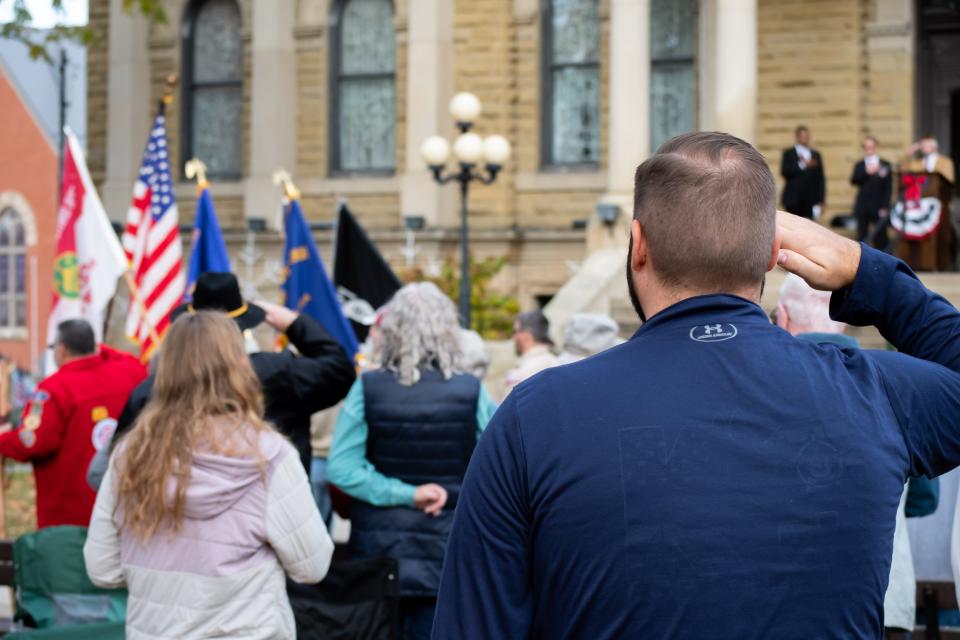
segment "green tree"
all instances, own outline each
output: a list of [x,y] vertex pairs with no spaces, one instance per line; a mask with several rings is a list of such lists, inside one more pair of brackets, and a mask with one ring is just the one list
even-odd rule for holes
[[[33,18],[25,0],[0,0],[0,7],[5,8],[11,4],[13,9],[13,20],[0,26],[0,37],[21,42],[28,47],[32,59],[41,58],[51,63],[53,62],[48,49],[50,45],[66,39],[75,40],[85,44],[92,42],[94,38],[93,30],[86,26],[57,25],[41,33],[32,26]],[[129,13],[137,10],[149,20],[162,23],[167,19],[160,0],[122,0],[123,10]],[[54,11],[63,14],[63,0],[49,0]]]

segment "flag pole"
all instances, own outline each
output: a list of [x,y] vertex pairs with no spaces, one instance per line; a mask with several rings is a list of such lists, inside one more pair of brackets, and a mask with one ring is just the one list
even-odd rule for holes
[[137,304],[140,312],[143,318],[143,321],[149,329],[150,336],[155,345],[159,345],[160,341],[156,328],[150,320],[147,312],[147,308],[136,285],[129,269],[124,272],[124,278],[130,292],[130,296]]
[[[159,345],[160,341],[159,335],[154,324],[150,321],[146,306],[132,275],[129,267],[124,273],[124,278],[129,290],[131,298],[136,302],[144,322],[148,328],[150,336],[153,341],[154,345]],[[165,79],[163,92],[158,104],[158,114],[161,115],[165,114],[166,106],[173,102],[173,92],[178,80],[176,75],[170,74]]]

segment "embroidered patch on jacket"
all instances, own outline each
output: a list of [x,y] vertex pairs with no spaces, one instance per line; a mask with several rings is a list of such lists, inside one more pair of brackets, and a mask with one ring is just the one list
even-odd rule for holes
[[41,421],[40,417],[36,415],[31,414],[26,417],[23,422],[24,428],[31,431],[35,431],[39,428]]
[[33,430],[25,429],[21,429],[19,432],[19,438],[24,447],[31,448],[35,445],[36,441],[36,435]]
[[109,417],[109,412],[106,406],[97,406],[92,409],[91,414],[91,418],[92,422],[96,423],[106,419]]
[[97,422],[94,426],[91,436],[93,446],[97,452],[109,445],[117,427],[117,420],[108,417]]

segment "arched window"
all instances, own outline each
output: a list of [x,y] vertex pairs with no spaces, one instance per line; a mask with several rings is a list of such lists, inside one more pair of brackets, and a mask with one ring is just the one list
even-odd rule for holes
[[395,165],[395,42],[393,20],[393,4],[391,0],[340,0],[335,5],[332,19],[331,70],[330,173],[353,172],[391,172]]
[[546,0],[543,13],[542,131],[541,136],[542,164],[555,166],[572,165],[594,166],[598,163],[600,150],[600,80],[599,76],[600,38],[597,0]]
[[242,140],[243,44],[241,40],[241,17],[239,8],[235,0],[195,0],[190,6],[184,20],[183,74],[184,84],[183,142],[183,160],[198,156],[207,166],[209,176],[234,179],[241,177]]
[[661,143],[678,134],[695,130],[697,108],[695,62],[696,44],[697,0],[651,0],[651,80],[650,103],[651,151],[656,150]]
[[25,328],[27,324],[26,297],[27,274],[26,251],[26,235],[23,222],[19,214],[12,208],[7,207],[0,211],[0,330],[6,329]]

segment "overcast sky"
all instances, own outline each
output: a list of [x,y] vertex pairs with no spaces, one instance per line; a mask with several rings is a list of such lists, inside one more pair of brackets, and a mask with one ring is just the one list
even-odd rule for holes
[[[26,0],[26,4],[33,17],[32,26],[39,28],[48,28],[57,24],[76,25],[85,25],[88,21],[88,0],[63,0],[63,12],[59,13],[53,10],[51,0]],[[14,0],[0,0],[0,24],[12,20]]]

